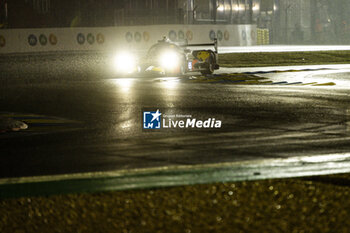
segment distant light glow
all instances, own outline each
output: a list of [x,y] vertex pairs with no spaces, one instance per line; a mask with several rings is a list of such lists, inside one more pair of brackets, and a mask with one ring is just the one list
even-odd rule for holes
[[245,8],[244,7],[240,5],[236,5],[234,8],[235,11],[243,11]]
[[259,4],[254,4],[252,9],[254,10],[252,11],[259,11],[260,8]]
[[223,12],[225,9],[223,5],[221,5],[223,4],[219,5],[217,9],[219,9],[217,10]]

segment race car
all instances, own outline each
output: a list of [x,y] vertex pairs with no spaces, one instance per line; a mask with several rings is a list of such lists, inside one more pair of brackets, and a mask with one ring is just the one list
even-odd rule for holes
[[[135,57],[130,54],[125,53],[119,56],[116,60],[116,65],[121,73],[127,73],[156,74],[169,76],[170,75],[183,75],[189,72],[200,72],[204,75],[208,74],[212,74],[214,70],[219,69],[218,60],[217,41],[215,38],[214,43],[202,44],[198,44],[176,43],[169,40],[165,36],[162,40],[150,47],[145,57],[136,62]],[[191,50],[187,48],[195,46],[213,46],[215,50]]]

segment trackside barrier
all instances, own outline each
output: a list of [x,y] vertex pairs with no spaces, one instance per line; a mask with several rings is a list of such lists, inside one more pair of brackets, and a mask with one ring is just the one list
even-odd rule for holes
[[65,51],[111,51],[121,49],[145,50],[164,36],[168,36],[170,39],[177,40],[187,39],[189,43],[207,43],[218,37],[219,46],[225,46],[256,45],[257,41],[251,36],[251,32],[256,33],[256,25],[153,25],[151,26],[110,27],[96,28],[58,28],[36,29],[4,29],[0,31],[0,54],[13,53],[29,53],[36,52]]

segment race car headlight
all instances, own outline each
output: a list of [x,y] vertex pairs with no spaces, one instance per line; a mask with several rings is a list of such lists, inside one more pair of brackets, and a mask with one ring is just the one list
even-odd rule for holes
[[134,55],[130,53],[126,52],[122,52],[122,53],[116,55],[114,59],[114,65],[117,71],[123,73],[130,73],[134,71],[136,66],[136,61]]
[[160,60],[159,61],[161,66],[166,69],[172,69],[178,66],[179,62],[179,57],[177,53],[172,51],[168,51],[166,52],[165,52],[160,56]]

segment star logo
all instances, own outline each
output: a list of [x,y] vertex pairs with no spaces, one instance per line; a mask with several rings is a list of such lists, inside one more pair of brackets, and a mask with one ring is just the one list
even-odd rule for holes
[[160,129],[161,127],[161,116],[162,114],[158,108],[157,111],[144,111],[143,114],[143,129]]
[[153,117],[151,121],[152,122],[155,120],[160,121],[159,118],[160,115],[161,117],[161,113],[159,113],[159,109],[155,112],[157,113],[153,113],[151,114]]

